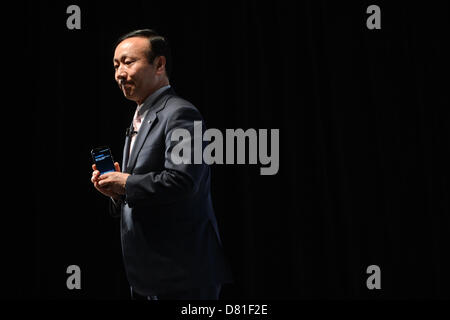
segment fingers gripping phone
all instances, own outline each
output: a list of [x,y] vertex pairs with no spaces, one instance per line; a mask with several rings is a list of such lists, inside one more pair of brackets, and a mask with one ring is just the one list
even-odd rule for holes
[[104,146],[102,147],[94,148],[91,152],[92,157],[97,169],[102,174],[109,172],[114,172],[115,170],[113,158],[110,150],[109,147]]

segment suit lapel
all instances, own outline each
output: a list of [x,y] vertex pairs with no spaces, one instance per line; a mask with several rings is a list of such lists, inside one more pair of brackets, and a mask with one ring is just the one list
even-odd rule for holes
[[154,124],[157,120],[157,112],[164,108],[166,102],[171,95],[167,95],[174,92],[170,88],[163,92],[156,100],[152,106],[148,111],[142,123],[133,146],[129,159],[126,172],[131,173],[135,165],[140,151],[148,135]]

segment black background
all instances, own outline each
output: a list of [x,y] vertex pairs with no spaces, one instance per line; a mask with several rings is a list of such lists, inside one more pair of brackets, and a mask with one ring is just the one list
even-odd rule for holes
[[[125,1],[121,3],[76,1],[42,2],[20,2],[14,10],[4,13],[16,15],[6,31],[16,40],[3,47],[9,57],[2,64],[12,67],[17,93],[8,105],[5,122],[20,118],[20,134],[12,133],[7,139],[19,152],[6,151],[6,171],[14,176],[7,180],[3,214],[2,298],[129,299],[129,291],[122,264],[118,221],[107,215],[108,200],[96,192],[91,184],[91,148],[109,144],[116,159],[121,160],[125,129],[131,120],[136,105],[124,98],[113,80],[113,43],[122,34],[138,28],[153,28],[170,40],[174,62],[171,83],[177,93],[199,108],[209,128],[280,129],[280,167],[277,176],[260,176],[259,165],[212,165],[213,201],[226,252],[232,266],[236,283],[223,287],[223,299],[391,298],[450,298],[449,222],[450,206],[450,129],[448,65],[449,7],[444,2],[292,1],[197,2]],[[73,3],[81,7],[81,30],[66,29],[66,8]],[[373,263],[381,268],[381,290],[366,289],[366,268]],[[73,264],[81,266],[82,290],[68,290],[66,268]],[[380,5],[382,30],[367,30],[367,7],[371,4]]]

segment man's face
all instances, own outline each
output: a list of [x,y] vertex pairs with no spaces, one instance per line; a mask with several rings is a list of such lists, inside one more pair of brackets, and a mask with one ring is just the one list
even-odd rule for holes
[[122,91],[125,97],[140,104],[144,101],[146,97],[153,92],[158,78],[153,64],[150,64],[147,59],[147,55],[150,44],[149,40],[147,38],[139,37],[133,37],[124,40],[116,47],[113,60],[115,72],[115,79]]

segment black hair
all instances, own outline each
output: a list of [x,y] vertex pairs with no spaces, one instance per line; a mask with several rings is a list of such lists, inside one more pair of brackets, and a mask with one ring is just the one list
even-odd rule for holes
[[154,59],[159,56],[165,56],[166,60],[165,68],[167,76],[170,77],[172,65],[170,48],[168,41],[165,37],[161,36],[155,31],[151,29],[139,29],[141,30],[136,30],[123,35],[116,41],[114,48],[118,46],[120,42],[126,39],[134,37],[143,37],[149,39],[150,45],[150,49],[148,53],[147,58],[149,63],[153,63]]

